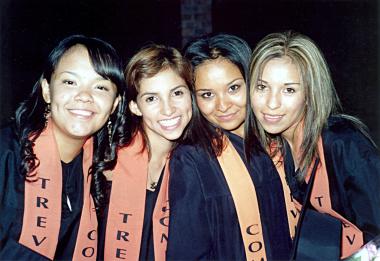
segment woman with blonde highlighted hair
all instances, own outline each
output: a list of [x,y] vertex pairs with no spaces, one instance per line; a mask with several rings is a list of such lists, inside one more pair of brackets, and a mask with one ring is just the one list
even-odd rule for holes
[[[367,133],[366,128],[357,118],[342,113],[341,105],[332,81],[329,69],[321,51],[313,41],[305,35],[289,32],[270,34],[260,41],[254,50],[250,66],[251,88],[251,105],[255,116],[249,125],[251,134],[246,140],[246,147],[250,148],[253,142],[252,135],[257,132],[263,146],[267,148],[280,174],[285,176],[293,198],[299,203],[303,203],[311,174],[311,170],[318,158],[310,199],[304,208],[311,206],[319,212],[333,217],[340,221],[342,230],[340,256],[347,257],[367,242],[380,233],[380,195],[377,191],[380,186],[380,161],[379,152]],[[314,241],[312,246],[316,249],[322,242]],[[316,235],[321,231],[315,231]]]

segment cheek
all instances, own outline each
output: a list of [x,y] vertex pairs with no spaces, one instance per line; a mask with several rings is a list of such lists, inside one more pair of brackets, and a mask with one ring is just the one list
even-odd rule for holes
[[206,101],[202,99],[198,99],[197,97],[197,105],[200,111],[204,114],[209,114],[213,112],[215,107],[214,101]]

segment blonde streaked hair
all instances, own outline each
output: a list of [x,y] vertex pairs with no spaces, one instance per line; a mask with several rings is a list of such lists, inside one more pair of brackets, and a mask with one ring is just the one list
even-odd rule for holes
[[[321,51],[311,39],[304,35],[290,31],[270,34],[259,42],[253,52],[250,68],[251,96],[258,83],[258,81],[261,77],[264,67],[268,61],[274,58],[289,57],[299,70],[301,79],[301,83],[305,91],[305,104],[303,134],[301,148],[301,155],[299,164],[302,177],[306,169],[310,164],[314,156],[317,152],[317,143],[323,129],[327,123],[328,117],[341,111],[341,105],[332,81],[326,61]],[[269,148],[271,144],[277,144],[274,150],[270,150],[272,158],[280,150],[284,153],[284,141],[280,134],[276,135],[272,135],[266,132],[256,118],[254,124],[260,140],[265,147]],[[355,120],[355,118],[348,116],[348,118]]]

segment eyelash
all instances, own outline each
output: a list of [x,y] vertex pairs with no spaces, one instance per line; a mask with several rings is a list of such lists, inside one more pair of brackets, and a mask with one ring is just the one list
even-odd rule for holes
[[[232,85],[229,87],[229,92],[236,92],[240,89],[240,85],[236,84]],[[234,88],[236,89],[233,89]]]

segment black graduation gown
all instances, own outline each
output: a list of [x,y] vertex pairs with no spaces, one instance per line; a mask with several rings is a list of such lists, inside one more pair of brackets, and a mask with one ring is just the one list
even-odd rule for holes
[[[0,260],[50,260],[45,257],[18,243],[21,232],[22,226],[24,202],[24,179],[19,170],[21,164],[20,153],[20,147],[17,139],[11,128],[0,129]],[[74,249],[79,225],[83,202],[82,154],[79,154],[73,161],[67,164],[63,164],[63,178],[62,207],[61,224],[57,249],[55,256],[55,260],[71,260]],[[67,196],[70,201],[71,211],[67,202]]]
[[[226,181],[216,157],[210,158],[206,152],[198,147],[187,145],[181,145],[173,152],[170,163],[170,180],[169,191],[170,211],[169,234],[167,254],[168,260],[246,260],[244,247],[234,202]],[[252,155],[249,166],[245,161],[243,155],[243,140],[236,135],[227,133],[231,141],[247,166],[252,179],[255,185],[263,229],[263,234],[268,260],[284,260],[288,259],[291,247],[285,204],[281,182],[276,170],[270,158],[264,153]]]
[[[368,242],[380,233],[380,156],[378,151],[368,139],[349,121],[340,117],[334,116],[329,119],[327,128],[323,129],[322,136],[324,153],[328,175],[331,201],[333,209],[358,227],[364,233],[364,243]],[[301,184],[295,180],[293,159],[288,146],[286,146],[285,169],[290,188],[295,198],[301,202],[306,188],[305,183]]]

